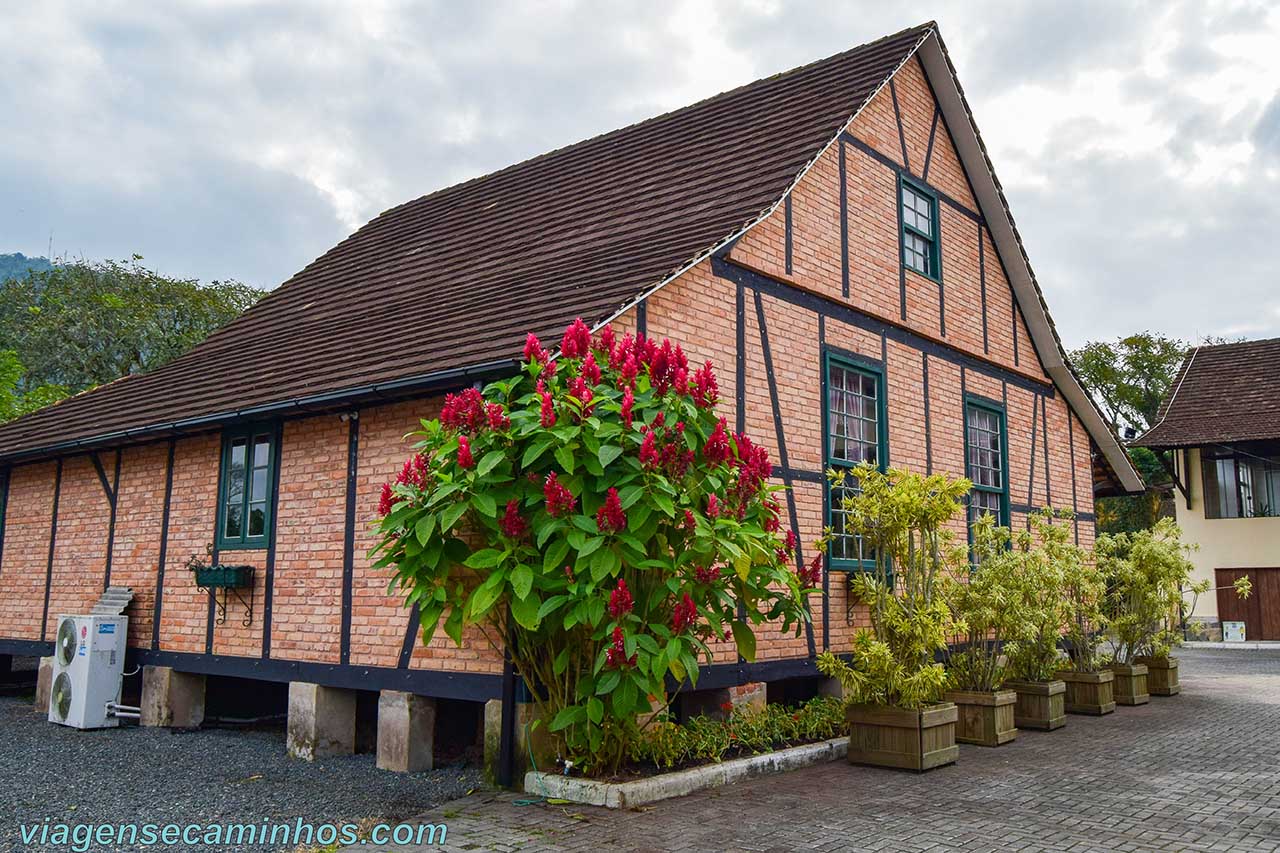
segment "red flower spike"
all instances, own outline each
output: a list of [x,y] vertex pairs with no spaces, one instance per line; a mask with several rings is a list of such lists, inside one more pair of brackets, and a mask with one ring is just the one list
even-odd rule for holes
[[440,420],[445,427],[453,431],[473,433],[479,430],[485,423],[485,406],[482,394],[478,389],[470,388],[456,395],[448,394],[441,411]]
[[396,480],[398,485],[408,485],[418,489],[424,489],[426,484],[428,461],[425,455],[420,452],[406,460]]
[[633,422],[633,408],[635,400],[634,392],[632,388],[628,386],[624,391],[622,399],[621,410],[621,418],[623,422],[624,429],[628,431],[631,430]]
[[507,430],[510,426],[510,420],[501,404],[495,403],[488,403],[485,408],[485,413],[489,428],[496,431]]
[[726,419],[721,418],[703,448],[703,456],[709,464],[716,465],[726,462],[732,458],[732,451],[729,442]]
[[822,554],[817,554],[807,567],[802,566],[797,569],[797,573],[801,588],[815,588],[821,585],[822,573]]
[[559,361],[549,360],[543,365],[542,372],[542,376],[549,379],[554,377],[558,368]]
[[625,639],[621,626],[615,626],[612,635],[612,644],[606,651],[606,666],[617,668],[625,665],[635,665],[637,657],[634,653],[629,659],[625,657]]
[[685,508],[684,513],[684,520],[683,525],[686,530],[691,531],[696,530],[696,522],[695,517],[691,511]]
[[675,605],[672,616],[672,630],[678,634],[686,630],[697,618],[697,607],[687,591],[680,602]]
[[527,522],[519,515],[519,501],[513,498],[506,506],[506,510],[500,522],[500,528],[504,536],[513,539],[521,539],[528,530]]
[[787,551],[794,551],[797,543],[797,538],[794,530],[789,529],[786,534],[785,539],[785,547]]
[[390,483],[384,483],[382,486],[378,508],[378,516],[383,517],[387,516],[392,510],[394,502],[394,497],[392,487]]
[[644,432],[641,447],[639,453],[639,459],[642,465],[646,469],[652,469],[657,467],[660,462],[660,457],[656,449],[656,435],[652,429],[646,428]]
[[611,325],[606,325],[600,332],[600,348],[607,356],[611,357],[616,343],[616,336]]
[[627,359],[632,352],[634,339],[631,333],[626,333],[614,348],[609,352],[609,365],[612,370],[621,370]]
[[598,510],[596,518],[598,530],[602,533],[616,533],[625,530],[627,524],[627,520],[622,508],[617,489],[612,487],[608,491],[605,503]]
[[711,518],[718,518],[720,513],[720,503],[715,493],[708,496],[707,516]]
[[541,404],[540,409],[541,425],[544,429],[554,427],[556,420],[556,416],[552,396],[549,391],[541,391]]
[[579,376],[574,378],[570,384],[570,395],[576,398],[583,404],[584,410],[584,415],[589,411],[588,407],[593,397],[593,392],[583,377]]
[[548,515],[558,518],[565,516],[573,512],[576,505],[576,500],[568,488],[559,482],[557,473],[553,471],[547,475],[544,487],[544,493]]
[[710,567],[697,567],[695,570],[695,578],[699,583],[708,584],[714,583],[719,577],[721,569],[717,566]]
[[577,318],[565,331],[560,348],[563,355],[569,358],[580,358],[587,354],[591,347],[591,335],[590,330],[581,319]]
[[690,389],[688,383],[688,374],[686,369],[682,368],[677,368],[674,372],[672,386],[677,395],[684,396],[688,396]]
[[542,363],[546,361],[547,354],[536,335],[529,333],[526,339],[524,351],[524,358],[526,362],[533,363]]
[[610,615],[615,619],[619,619],[632,611],[634,605],[633,598],[624,579],[620,579],[610,596],[608,607]]
[[601,379],[601,370],[596,361],[594,353],[589,351],[581,366],[580,375],[584,380],[592,385],[600,384]]
[[457,455],[457,463],[461,468],[468,469],[474,467],[474,460],[472,456],[469,439],[466,435],[458,437],[459,445]]
[[718,401],[718,388],[711,362],[707,361],[702,368],[695,371],[693,378],[694,383],[693,396],[696,404],[703,408],[712,408]]
[[638,374],[639,370],[636,358],[632,355],[628,355],[622,365],[620,372],[620,379],[623,387],[631,387]]
[[574,580],[574,573],[572,567],[568,565],[564,565],[564,571],[566,576],[570,581]]

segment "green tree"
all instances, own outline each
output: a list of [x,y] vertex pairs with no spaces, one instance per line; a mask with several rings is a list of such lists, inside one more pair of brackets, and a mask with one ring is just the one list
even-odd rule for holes
[[59,386],[37,386],[24,393],[18,389],[26,370],[13,350],[0,350],[0,422],[5,422],[57,401],[68,394],[67,390]]
[[46,271],[53,266],[48,259],[43,257],[28,257],[19,252],[10,254],[0,254],[0,282],[12,278],[24,278],[32,272]]
[[25,369],[14,386],[22,394],[41,387],[58,386],[72,394],[129,374],[146,372],[182,354],[255,303],[263,292],[235,281],[203,283],[164,276],[144,266],[136,254],[127,262],[108,261],[58,263],[46,270],[33,270],[29,275],[0,282],[0,350],[12,350]]
[[1147,331],[1114,340],[1090,342],[1070,354],[1071,361],[1087,387],[1112,423],[1118,427],[1131,427],[1140,432],[1150,428],[1156,421],[1159,406],[1170,388],[1189,346],[1187,342]]

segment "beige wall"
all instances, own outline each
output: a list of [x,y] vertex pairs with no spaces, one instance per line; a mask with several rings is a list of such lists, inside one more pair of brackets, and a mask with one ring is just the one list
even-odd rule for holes
[[[1280,517],[1228,519],[1206,519],[1204,513],[1204,495],[1199,450],[1193,449],[1190,453],[1189,480],[1192,500],[1190,510],[1179,493],[1176,503],[1176,517],[1184,532],[1184,541],[1199,544],[1199,549],[1191,557],[1196,567],[1196,578],[1214,582],[1214,568],[1280,567]],[[1218,614],[1216,593],[1211,592],[1200,597],[1193,615],[1197,618],[1216,620]]]

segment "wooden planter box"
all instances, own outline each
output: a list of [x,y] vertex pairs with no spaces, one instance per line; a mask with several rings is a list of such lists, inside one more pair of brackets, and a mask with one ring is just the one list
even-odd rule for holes
[[955,736],[956,742],[993,747],[1012,741],[1018,736],[1015,724],[1015,707],[1019,695],[1011,689],[991,692],[961,691],[948,691],[943,699],[956,704],[958,713]]
[[1109,667],[1114,674],[1113,693],[1117,704],[1132,706],[1149,703],[1150,699],[1148,688],[1148,666],[1139,662],[1132,665],[1114,664]]
[[1066,683],[1065,710],[1069,713],[1093,715],[1102,715],[1114,712],[1116,706],[1113,690],[1115,675],[1110,669],[1093,672],[1079,672],[1063,670],[1056,673],[1057,677]]
[[1147,685],[1149,694],[1156,696],[1174,696],[1181,692],[1178,671],[1178,659],[1173,657],[1150,657],[1144,656],[1137,658],[1137,661],[1146,665],[1148,669]]
[[849,735],[848,759],[851,764],[857,764],[923,771],[955,762],[959,753],[956,738],[957,707],[946,701],[918,710],[906,710],[894,707],[871,705],[851,705],[846,712]]
[[1065,699],[1066,685],[1062,680],[1046,681],[1007,680],[1003,685],[1005,690],[1013,690],[1016,694],[1016,702],[1014,708],[1014,723],[1017,728],[1045,730],[1053,730],[1066,725]]

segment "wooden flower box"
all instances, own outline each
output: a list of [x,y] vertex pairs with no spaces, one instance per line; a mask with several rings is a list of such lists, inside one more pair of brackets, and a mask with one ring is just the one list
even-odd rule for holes
[[1007,680],[1004,684],[1004,689],[1014,691],[1016,695],[1016,701],[1014,707],[1014,723],[1017,728],[1045,730],[1053,730],[1066,725],[1065,699],[1066,685],[1062,680],[1039,681]]
[[1156,657],[1144,656],[1137,658],[1137,661],[1146,665],[1148,669],[1147,685],[1149,694],[1156,696],[1173,696],[1180,693],[1179,668],[1178,659],[1173,657]]
[[1000,690],[992,692],[960,691],[948,691],[943,698],[957,706],[955,741],[962,743],[993,747],[1008,743],[1016,738],[1015,711],[1018,694],[1012,690]]
[[1103,715],[1114,712],[1116,705],[1113,692],[1115,675],[1110,669],[1092,672],[1079,672],[1068,670],[1061,670],[1056,673],[1057,677],[1066,683],[1065,709],[1067,713],[1094,715]]
[[920,710],[907,710],[895,707],[860,704],[850,706],[845,713],[850,732],[848,754],[849,763],[922,771],[956,762],[959,752],[956,739],[957,706],[950,701],[929,706]]
[[1149,703],[1150,698],[1148,687],[1148,666],[1139,662],[1133,665],[1115,664],[1111,665],[1110,669],[1114,674],[1114,684],[1113,693],[1116,703],[1123,705],[1132,706]]

